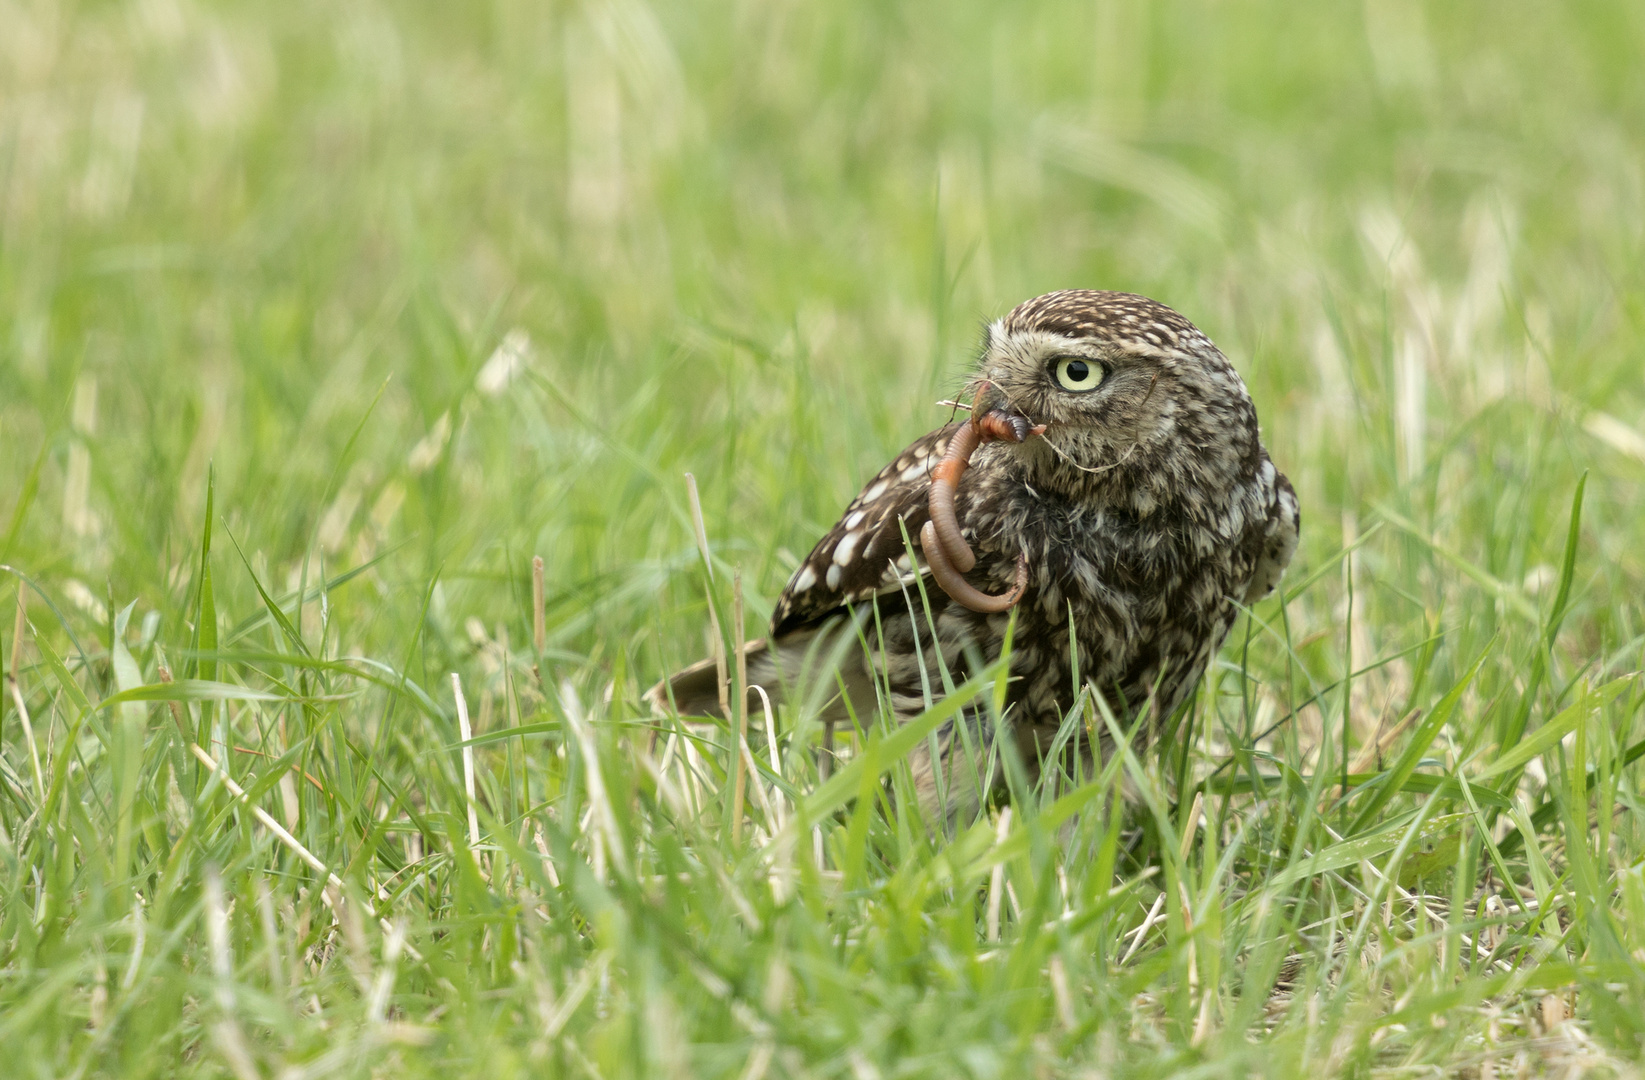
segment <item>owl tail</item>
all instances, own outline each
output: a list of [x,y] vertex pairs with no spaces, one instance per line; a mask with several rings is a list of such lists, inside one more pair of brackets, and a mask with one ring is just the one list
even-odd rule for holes
[[[788,707],[797,718],[846,721],[853,706],[859,717],[871,717],[876,706],[876,692],[868,664],[860,651],[855,623],[836,618],[820,626],[783,634],[773,646],[767,638],[748,642],[745,647],[749,685],[763,688],[775,711]],[[656,715],[707,716],[723,718],[719,677],[714,660],[700,661],[666,678],[647,691],[644,698]],[[763,703],[753,694],[748,702],[750,714],[758,716]],[[728,674],[734,673],[734,661],[726,666]]]
[[[692,664],[654,685],[643,696],[656,715],[709,716],[724,718],[720,677],[716,660],[708,659]],[[764,638],[745,643],[744,650],[747,661],[750,684],[762,686],[776,705],[781,697],[777,667],[772,661]],[[727,662],[728,673],[734,680],[734,664]],[[751,710],[758,710],[758,702],[750,702]]]

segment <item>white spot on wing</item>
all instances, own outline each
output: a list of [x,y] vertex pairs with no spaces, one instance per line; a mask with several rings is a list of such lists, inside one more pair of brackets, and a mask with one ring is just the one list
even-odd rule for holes
[[837,589],[841,579],[841,567],[837,564],[829,566],[825,576],[825,583],[830,590]]
[[862,521],[866,515],[865,511],[858,510],[853,512],[847,516],[843,523],[847,529],[855,529]]
[[808,590],[815,584],[817,579],[815,569],[808,564],[801,568],[791,588],[793,592],[802,592]]
[[861,541],[863,534],[859,532],[849,532],[839,541],[834,550],[832,558],[834,563],[843,566],[849,565],[854,557],[857,544]]
[[863,503],[871,502],[877,499],[886,492],[889,486],[889,480],[880,480],[863,493],[860,498]]

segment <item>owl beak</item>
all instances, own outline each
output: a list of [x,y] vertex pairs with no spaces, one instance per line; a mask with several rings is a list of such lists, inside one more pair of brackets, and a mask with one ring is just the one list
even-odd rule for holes
[[990,379],[981,379],[970,411],[972,422],[981,429],[983,442],[1002,441],[1021,443],[1033,436],[1043,434],[1046,425],[1037,424],[1013,405]]

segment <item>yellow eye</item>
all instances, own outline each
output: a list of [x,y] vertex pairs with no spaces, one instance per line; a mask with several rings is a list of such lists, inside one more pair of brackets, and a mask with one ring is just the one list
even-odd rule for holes
[[1053,373],[1056,381],[1062,389],[1073,392],[1085,392],[1093,390],[1100,384],[1104,377],[1104,370],[1099,364],[1075,357],[1061,357],[1053,362]]

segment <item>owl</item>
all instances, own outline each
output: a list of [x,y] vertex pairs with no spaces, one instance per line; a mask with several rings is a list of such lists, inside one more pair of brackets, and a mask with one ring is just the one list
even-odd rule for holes
[[[874,477],[794,572],[775,606],[767,638],[748,645],[748,677],[777,701],[810,708],[825,719],[870,722],[880,708],[910,720],[975,670],[998,661],[1014,618],[1005,706],[997,726],[980,704],[962,710],[916,751],[909,762],[922,813],[951,827],[973,817],[1000,776],[995,738],[1009,739],[1030,771],[1041,769],[1081,689],[1100,696],[1122,722],[1150,738],[1190,696],[1241,609],[1272,591],[1296,548],[1300,522],[1297,496],[1260,441],[1256,411],[1240,375],[1217,347],[1181,314],[1151,299],[1118,291],[1064,290],[1027,300],[987,327],[973,379],[971,415],[918,438]],[[721,691],[710,660],[684,669],[648,692],[654,708],[686,715],[719,715]]]

